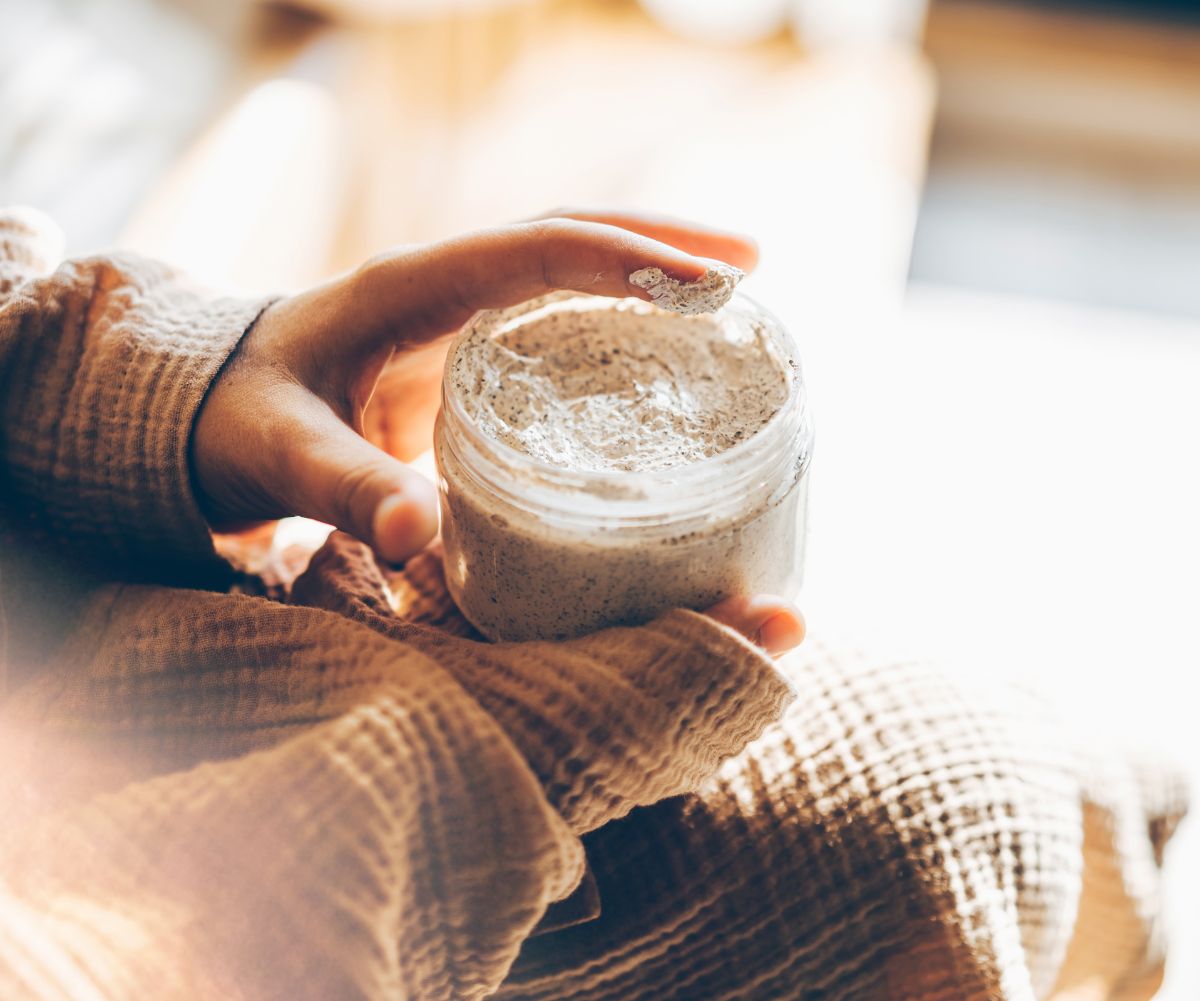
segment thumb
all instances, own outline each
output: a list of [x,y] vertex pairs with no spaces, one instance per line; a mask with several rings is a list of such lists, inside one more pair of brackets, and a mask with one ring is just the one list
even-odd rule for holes
[[335,525],[370,545],[386,560],[399,563],[424,548],[437,533],[437,489],[425,477],[373,446],[330,412],[312,420],[306,432],[292,438],[298,453],[288,465],[293,472],[291,508],[298,514]]

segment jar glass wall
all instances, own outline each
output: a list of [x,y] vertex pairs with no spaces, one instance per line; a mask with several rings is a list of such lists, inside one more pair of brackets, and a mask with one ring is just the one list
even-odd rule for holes
[[[716,315],[732,334],[759,331],[789,385],[782,407],[757,433],[719,454],[667,469],[584,471],[565,469],[539,461],[483,433],[471,420],[450,376],[462,338],[451,347],[435,439],[448,589],[467,618],[483,633],[494,640],[564,639],[611,625],[640,623],[674,606],[703,609],[730,595],[764,593],[794,597],[803,574],[808,465],[812,436],[796,345],[779,321],[740,293]],[[511,309],[478,314],[468,332],[490,336],[544,316],[547,311],[653,309],[637,300],[621,302],[561,292]]]

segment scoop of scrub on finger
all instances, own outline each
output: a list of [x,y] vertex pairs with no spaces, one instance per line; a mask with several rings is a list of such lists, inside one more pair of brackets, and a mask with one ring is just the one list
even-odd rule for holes
[[687,315],[716,312],[727,303],[744,274],[740,269],[720,262],[713,262],[703,276],[689,283],[671,277],[657,267],[643,268],[629,275],[629,283],[646,291],[655,305],[664,309]]

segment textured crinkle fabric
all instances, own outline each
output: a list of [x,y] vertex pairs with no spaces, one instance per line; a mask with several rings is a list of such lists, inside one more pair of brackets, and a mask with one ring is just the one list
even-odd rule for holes
[[[1171,769],[1089,749],[1034,699],[1000,686],[979,688],[917,663],[876,662],[810,645],[783,670],[731,631],[688,611],[564,643],[485,644],[453,608],[433,553],[388,571],[358,542],[336,533],[310,560],[231,551],[244,566],[274,566],[269,580],[225,568],[225,591],[118,582],[70,563],[75,549],[180,575],[217,562],[180,459],[203,392],[262,304],[206,302],[164,269],[130,258],[98,258],[43,276],[53,254],[39,250],[37,218],[0,215],[0,382],[21,392],[21,407],[4,398],[0,571],[0,652],[23,651],[0,708],[0,997],[47,999],[512,999],[930,999],[1149,998],[1161,973],[1160,863],[1185,799]],[[148,538],[171,558],[165,568],[144,552]],[[85,487],[94,504],[85,512],[66,494]]]
[[974,687],[920,663],[879,661],[829,650],[811,642],[787,667],[801,695],[782,718],[695,794],[657,804],[589,835],[584,843],[604,908],[596,922],[528,943],[499,998],[542,999],[921,999],[1150,998],[1161,979],[1164,945],[1159,913],[1161,871],[1154,861],[1185,810],[1186,792],[1168,768],[1139,766],[1118,756],[1088,751],[1066,737],[1054,715],[1026,693],[1004,686]]
[[0,265],[0,289],[9,289],[0,304],[0,458],[7,493],[25,509],[36,511],[40,528],[50,535],[71,538],[111,558],[147,566],[180,580],[220,571],[207,528],[190,486],[188,437],[206,390],[244,333],[270,300],[219,299],[196,289],[168,267],[130,255],[117,254],[67,261],[48,274],[59,237],[40,228],[37,214],[0,215],[0,250],[10,254]]

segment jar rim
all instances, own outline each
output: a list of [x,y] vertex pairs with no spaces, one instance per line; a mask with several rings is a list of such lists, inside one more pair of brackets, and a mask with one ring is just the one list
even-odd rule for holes
[[[787,397],[768,421],[753,434],[720,452],[681,465],[647,470],[579,470],[557,465],[528,454],[482,431],[469,415],[461,399],[451,388],[450,371],[465,338],[460,334],[448,352],[443,376],[442,395],[443,416],[451,414],[455,431],[464,431],[494,467],[531,478],[547,492],[567,490],[577,503],[580,496],[589,494],[608,505],[635,504],[651,509],[658,504],[669,504],[680,514],[680,493],[692,492],[696,508],[747,489],[770,461],[773,451],[763,443],[782,437],[794,446],[787,453],[796,455],[796,478],[805,472],[811,452],[812,430],[797,341],[775,315],[740,290],[716,316],[732,314],[763,325],[785,366],[788,380]],[[496,328],[551,304],[607,298],[573,291],[552,293],[505,310],[486,310],[476,314],[464,329],[476,329],[483,322]],[[480,477],[478,468],[470,471],[492,489],[500,488],[510,502],[521,500],[521,492],[508,489],[493,476]],[[651,305],[633,298],[608,300],[616,305]],[[717,487],[697,496],[695,489],[703,484]]]

